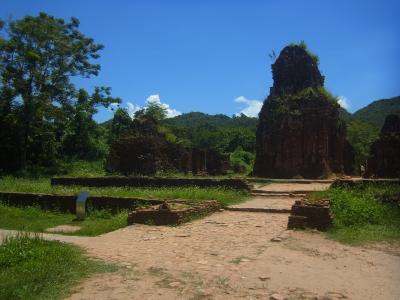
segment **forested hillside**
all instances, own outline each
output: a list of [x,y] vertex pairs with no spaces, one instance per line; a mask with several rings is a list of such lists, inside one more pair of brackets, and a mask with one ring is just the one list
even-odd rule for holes
[[[245,151],[254,154],[255,144],[255,132],[257,124],[257,118],[250,118],[243,115],[239,117],[230,117],[221,114],[215,115],[210,115],[198,112],[191,112],[173,118],[165,119],[162,124],[169,129],[177,138],[181,143],[195,147],[214,148],[226,153],[233,153],[239,146]],[[347,125],[348,139],[355,149],[356,161],[356,166],[364,164],[369,154],[369,148],[372,143],[377,137],[386,116],[390,114],[400,114],[400,97],[394,97],[394,98],[378,100],[352,114],[340,107],[340,114],[342,119],[346,121]]]
[[352,119],[355,120],[368,123],[369,124],[381,128],[387,115],[392,114],[396,114],[400,116],[400,96],[395,97],[388,99],[384,99],[375,101],[371,103],[365,107],[357,111],[352,115]]
[[239,116],[235,116],[231,118],[225,115],[220,114],[216,115],[210,115],[198,112],[192,112],[175,117],[163,120],[162,125],[168,128],[177,138],[179,142],[189,146],[201,148],[214,148],[224,152],[233,152],[238,146],[242,147],[245,151],[254,152],[255,142],[255,134],[257,122],[257,118],[251,118],[244,115]]
[[378,100],[357,111],[353,114],[348,113],[343,109],[341,109],[341,116],[346,121],[348,130],[348,138],[353,147],[354,147],[355,153],[356,166],[365,165],[365,162],[369,156],[370,146],[377,138],[385,119],[390,114],[395,114],[400,115],[400,97],[394,97],[394,98]]

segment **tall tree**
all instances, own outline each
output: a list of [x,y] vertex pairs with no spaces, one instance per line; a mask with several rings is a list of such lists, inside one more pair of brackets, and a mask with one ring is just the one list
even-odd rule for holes
[[37,159],[38,144],[42,149],[44,144],[40,140],[50,141],[57,138],[55,132],[66,120],[65,110],[73,106],[76,90],[70,79],[74,76],[89,77],[98,75],[100,68],[99,64],[92,63],[92,60],[99,58],[99,51],[104,47],[87,37],[78,30],[79,24],[78,19],[73,18],[68,22],[41,12],[38,16],[28,16],[16,21],[12,21],[5,25],[2,31],[4,37],[0,39],[0,77],[1,113],[7,113],[8,107],[13,107],[13,117],[20,128],[18,137],[19,163],[21,168],[25,168],[29,159]]
[[76,96],[76,101],[72,107],[71,106],[72,113],[66,126],[65,134],[63,140],[63,150],[65,155],[69,157],[75,157],[79,159],[85,159],[90,160],[97,159],[105,155],[106,145],[107,142],[106,135],[102,133],[102,129],[93,119],[93,115],[98,112],[98,106],[108,106],[112,103],[120,102],[119,98],[114,98],[110,96],[110,88],[100,87],[96,87],[94,92],[91,96],[85,89],[80,89]]
[[151,101],[147,103],[146,107],[143,108],[135,112],[134,117],[138,119],[143,118],[150,117],[158,121],[162,120],[166,118],[168,114],[167,110],[164,106],[159,103],[152,101]]
[[115,112],[112,121],[110,131],[109,143],[110,142],[125,132],[129,129],[132,123],[132,119],[129,115],[127,110],[123,108],[118,108]]

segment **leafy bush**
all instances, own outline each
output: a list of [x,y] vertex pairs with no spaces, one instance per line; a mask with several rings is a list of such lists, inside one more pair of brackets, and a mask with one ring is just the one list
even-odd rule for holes
[[244,151],[242,147],[238,146],[235,150],[235,151],[230,154],[230,160],[232,165],[236,164],[243,167],[247,173],[251,171],[253,167],[255,156],[254,154],[250,152]]
[[72,160],[74,161],[65,162],[64,169],[62,173],[68,176],[76,177],[101,176],[105,175],[105,167],[104,169],[105,162],[102,160],[89,161],[81,160]]
[[326,191],[313,194],[311,201],[317,201],[320,199],[329,199],[334,217],[333,226],[329,232],[332,237],[342,242],[353,244],[358,244],[371,241],[390,240],[400,240],[400,204],[395,204],[385,203],[384,199],[400,197],[400,185],[390,184],[385,185],[381,184],[372,184],[353,188],[332,188]]
[[370,147],[372,143],[376,140],[379,134],[379,128],[367,123],[359,121],[352,121],[347,124],[348,139],[351,145],[353,146],[355,154],[355,162],[356,166],[365,165],[366,162],[370,154]]
[[384,222],[387,214],[387,207],[376,201],[373,194],[367,193],[360,193],[356,191],[352,191],[340,189],[331,191],[330,197],[332,210],[335,216],[334,222],[337,227],[356,226],[371,224],[380,224]]
[[298,46],[305,50],[311,57],[313,59],[314,63],[318,65],[319,63],[319,59],[318,55],[317,55],[313,53],[309,50],[307,45],[303,39],[299,44],[294,43],[290,43],[289,46]]

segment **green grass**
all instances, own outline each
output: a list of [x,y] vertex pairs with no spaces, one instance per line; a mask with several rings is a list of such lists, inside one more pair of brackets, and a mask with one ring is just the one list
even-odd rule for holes
[[87,191],[92,195],[131,197],[144,198],[149,199],[153,198],[166,199],[184,199],[196,201],[207,200],[214,200],[218,201],[223,205],[228,205],[238,203],[243,201],[248,197],[248,193],[244,191],[240,191],[221,187],[217,188],[202,188],[194,186],[190,187],[166,187],[162,188],[140,187],[106,187],[102,188],[74,186],[51,186],[49,178],[30,179],[7,176],[0,179],[0,191],[7,192],[17,192],[40,193],[71,195],[77,194],[83,190]]
[[320,199],[329,199],[334,217],[333,226],[328,232],[329,236],[341,242],[351,244],[361,244],[369,242],[380,241],[400,240],[400,206],[397,204],[384,204],[377,199],[384,197],[400,196],[400,186],[387,184],[374,184],[353,188],[332,188],[326,191],[315,193],[310,201],[317,201]]
[[94,273],[108,272],[117,270],[115,266],[109,265],[90,259],[77,247],[56,241],[46,241],[36,236],[30,236],[21,234],[15,237],[7,237],[0,246],[0,299],[61,299],[67,296],[71,293],[71,288],[85,278]]
[[127,212],[125,211],[116,214],[112,214],[106,211],[97,211],[91,212],[87,218],[83,221],[77,221],[75,215],[71,214],[48,211],[44,211],[38,208],[32,207],[27,207],[21,208],[8,206],[0,203],[0,228],[5,229],[21,230],[25,231],[42,232],[46,229],[60,225],[74,225],[82,227],[78,232],[68,234],[71,235],[94,236],[115,230],[127,226]]
[[[204,200],[216,200],[223,205],[228,205],[244,201],[248,196],[247,192],[224,188],[210,188],[190,187],[168,188],[147,188],[113,187],[101,188],[72,186],[70,187],[58,186],[52,187],[48,178],[31,179],[17,178],[8,176],[0,179],[0,191],[11,192],[45,193],[50,194],[75,195],[83,190],[87,191],[92,195],[105,195],[112,196],[133,197],[149,199],[153,198],[166,199],[186,199],[195,203]],[[106,211],[91,211],[88,216],[84,221],[76,221],[73,214],[45,211],[32,207],[19,208],[9,206],[2,204],[0,198],[0,228],[39,232],[43,232],[48,228],[54,227],[58,225],[77,225],[82,228],[77,232],[68,234],[75,235],[94,236],[115,230],[127,226],[127,212],[125,211],[116,214],[112,214]]]

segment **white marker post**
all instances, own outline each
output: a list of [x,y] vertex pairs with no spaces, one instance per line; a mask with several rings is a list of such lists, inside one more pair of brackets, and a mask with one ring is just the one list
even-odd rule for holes
[[84,220],[86,216],[86,203],[88,196],[89,198],[89,193],[84,191],[78,194],[78,197],[76,201],[76,216],[78,220]]

